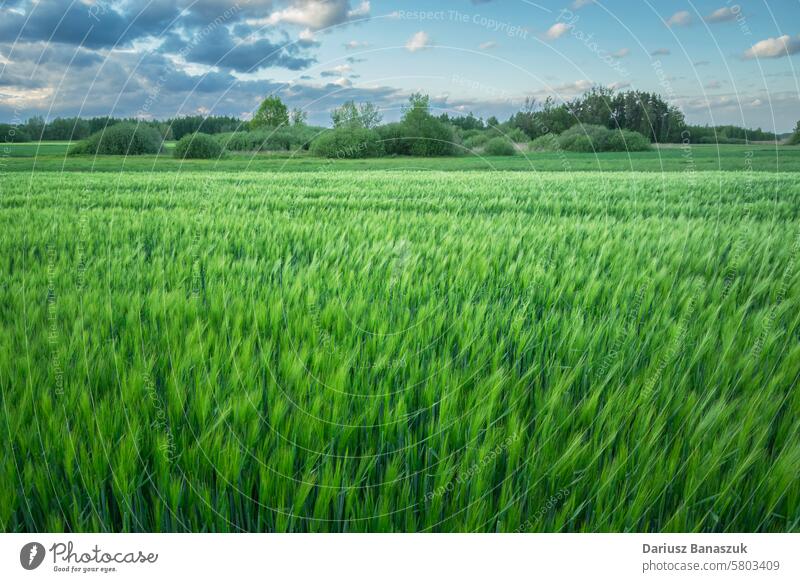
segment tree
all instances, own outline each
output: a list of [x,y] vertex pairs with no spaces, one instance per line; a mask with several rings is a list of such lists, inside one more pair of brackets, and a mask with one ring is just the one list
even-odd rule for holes
[[367,102],[356,105],[352,100],[344,103],[338,108],[334,109],[331,113],[332,122],[335,128],[348,127],[358,127],[368,129],[373,129],[379,125],[382,117],[378,107],[371,103]]
[[298,108],[293,108],[291,114],[291,121],[294,126],[305,126],[307,118],[307,112],[304,111]]
[[798,121],[795,127],[793,135],[789,138],[788,145],[800,145],[800,121]]
[[286,106],[278,96],[268,96],[263,100],[258,109],[251,122],[251,127],[256,128],[266,127],[275,128],[289,124],[289,114]]
[[432,156],[451,155],[454,151],[454,139],[452,127],[429,114],[430,102],[429,96],[414,92],[409,98],[409,103],[404,109],[401,125],[401,130],[404,149],[403,153],[420,156]]

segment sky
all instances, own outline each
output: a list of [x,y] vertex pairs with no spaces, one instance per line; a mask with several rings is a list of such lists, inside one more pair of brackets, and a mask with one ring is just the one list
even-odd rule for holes
[[507,119],[530,97],[569,100],[596,85],[657,92],[683,112],[690,123],[739,125],[781,132],[791,131],[800,117],[800,0],[450,0],[441,2],[365,0],[0,0],[0,121],[18,123],[32,116],[112,116],[148,119],[209,113],[249,117],[266,94],[277,94],[291,107],[306,111],[310,124],[330,125],[330,110],[347,100],[370,101],[381,107],[385,121],[395,120],[412,92],[429,93],[435,111]]

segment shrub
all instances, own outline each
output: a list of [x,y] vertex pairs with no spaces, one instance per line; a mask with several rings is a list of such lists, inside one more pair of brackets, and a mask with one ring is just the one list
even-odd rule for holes
[[275,129],[252,131],[244,131],[218,135],[217,139],[226,151],[252,152],[269,151],[296,151],[309,149],[310,143],[323,129],[301,125],[294,126],[286,126]]
[[472,149],[484,146],[489,140],[489,135],[484,132],[479,132],[464,139],[464,146],[470,149]]
[[558,140],[559,148],[565,151],[573,152],[586,153],[597,151],[593,146],[592,140],[587,135],[572,134],[560,136]]
[[521,129],[517,128],[513,128],[507,132],[505,136],[508,141],[515,143],[523,143],[528,141],[528,136]]
[[516,154],[516,149],[512,143],[505,138],[497,137],[488,141],[484,149],[484,153],[487,155],[496,156],[510,156]]
[[380,126],[376,130],[379,136],[382,145],[387,155],[410,155],[410,142],[406,140],[402,124],[396,122]]
[[223,149],[221,144],[210,135],[198,132],[193,134],[187,134],[178,141],[173,152],[174,157],[182,159],[217,159],[222,155]]
[[558,138],[559,147],[565,151],[578,152],[633,151],[642,151],[650,148],[650,141],[641,134],[627,130],[612,130],[602,126],[582,124],[574,126],[563,132]]
[[93,134],[70,149],[70,154],[115,155],[138,155],[160,153],[162,146],[162,138],[157,130],[145,125],[124,122],[116,124]]
[[548,133],[536,138],[530,142],[529,148],[533,151],[556,151],[560,148],[558,139],[555,135]]
[[403,123],[404,139],[408,142],[411,155],[425,157],[445,156],[452,155],[455,151],[455,138],[452,127],[431,116],[411,124]]
[[605,151],[645,151],[651,149],[651,144],[647,137],[637,132],[626,130],[611,130],[611,134],[606,141]]
[[404,112],[401,123],[402,140],[407,142],[408,154],[425,157],[453,155],[456,150],[455,137],[453,126],[442,121],[431,115],[429,109],[429,96],[420,94],[412,94],[409,99],[409,104]]
[[379,134],[373,130],[352,126],[334,129],[324,133],[318,137],[312,142],[310,150],[314,155],[327,158],[348,159],[374,157],[382,155],[384,151]]

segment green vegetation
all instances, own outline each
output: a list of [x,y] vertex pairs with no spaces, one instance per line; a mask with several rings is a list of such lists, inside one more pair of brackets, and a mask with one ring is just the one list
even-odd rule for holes
[[385,153],[379,134],[374,130],[352,126],[350,127],[342,127],[325,132],[313,141],[310,149],[311,153],[317,156],[329,158],[346,159],[376,157]]
[[513,143],[507,139],[502,137],[496,137],[489,140],[484,147],[484,154],[491,156],[511,156],[516,154],[516,150]]
[[651,149],[651,144],[644,136],[638,133],[626,130],[611,130],[602,126],[590,125],[576,125],[557,136],[550,134],[542,135],[531,142],[530,147],[531,151],[558,151],[584,153],[609,152],[631,152],[646,151]]
[[[522,152],[518,156],[498,157],[467,154],[459,157],[422,158],[414,157],[388,157],[365,159],[340,160],[333,167],[329,160],[312,156],[297,146],[286,148],[285,141],[280,150],[254,153],[249,146],[240,152],[232,151],[221,160],[212,161],[196,160],[179,161],[170,156],[72,156],[66,159],[67,144],[5,144],[0,147],[0,171],[13,172],[50,171],[141,172],[178,171],[217,172],[221,171],[292,172],[322,172],[330,170],[389,170],[478,171],[495,170],[529,172],[556,171],[581,172],[589,171],[700,172],[722,170],[768,172],[785,171],[800,172],[800,148],[755,145],[696,145],[660,147],[644,152],[605,152],[590,154],[559,151],[539,152]],[[260,134],[262,140],[270,133],[248,132],[241,135]],[[164,146],[167,151],[174,145],[168,142]],[[232,135],[216,137],[223,140]],[[383,136],[382,126],[378,131]]]
[[293,125],[252,131],[221,134],[215,137],[227,152],[291,152],[298,153],[302,150],[308,150],[315,137],[324,132],[324,128],[301,125]]
[[163,138],[154,128],[142,124],[120,123],[99,131],[88,138],[71,147],[69,153],[75,155],[114,155],[131,156],[157,153],[161,151]]
[[223,148],[219,141],[210,135],[201,133],[187,134],[179,140],[176,145],[173,152],[174,157],[182,159],[219,159],[223,152]]
[[265,128],[276,128],[282,126],[289,125],[290,120],[288,109],[278,96],[269,96],[263,100],[250,123],[250,127],[254,129]]
[[[5,443],[0,473],[0,528],[4,531],[795,531],[800,530],[800,390],[799,176],[788,172],[619,173],[316,171],[326,163],[308,156],[298,162],[318,164],[301,173],[207,172],[219,164],[203,160],[183,162],[196,171],[108,174],[48,172],[5,176],[0,207],[0,425]],[[333,162],[336,169],[391,160]],[[542,506],[559,491],[568,491],[546,512]],[[178,167],[180,160],[165,157],[161,170]],[[92,157],[62,159],[61,164],[92,162]],[[142,168],[156,157],[127,161]],[[467,158],[415,162],[464,163]]]
[[788,145],[800,145],[800,121],[798,121],[792,135],[788,141]]

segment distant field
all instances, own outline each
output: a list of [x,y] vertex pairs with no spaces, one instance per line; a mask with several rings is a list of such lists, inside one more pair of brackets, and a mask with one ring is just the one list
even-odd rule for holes
[[[244,170],[329,168],[321,160],[237,159],[190,165],[192,172],[143,172],[177,168],[172,160],[126,160],[127,171],[113,176],[75,171],[93,160],[67,160],[68,173],[5,174],[0,204],[0,430],[4,443],[0,474],[0,528],[4,531],[681,531],[800,531],[800,229],[800,173],[769,173],[770,152],[758,149],[754,158],[761,172],[654,173],[637,171],[564,173],[359,171],[287,173]],[[444,160],[382,160],[341,164],[345,168],[477,169],[486,162],[467,158]],[[743,148],[725,148],[726,168],[742,168]],[[637,158],[636,168],[659,167],[657,152]],[[628,166],[626,156],[602,157],[604,168]],[[696,162],[716,160],[711,148],[696,148]],[[521,171],[526,162],[519,158],[491,162]],[[797,165],[796,153],[781,149],[782,164]],[[36,165],[57,169],[63,161],[50,156]],[[101,168],[117,171],[121,161],[104,159]],[[667,157],[671,170],[681,169],[681,157]]]
[[532,152],[511,157],[482,157],[474,155],[443,158],[385,158],[358,160],[330,160],[313,157],[304,152],[299,154],[232,154],[220,160],[175,160],[169,152],[175,143],[167,143],[167,153],[157,156],[99,156],[65,157],[67,146],[63,144],[46,144],[36,159],[34,144],[11,144],[7,146],[10,153],[0,159],[0,170],[29,172],[34,168],[45,171],[149,172],[154,171],[246,171],[295,172],[341,170],[404,170],[483,171],[489,170],[557,172],[564,171],[612,171],[681,172],[729,170],[748,170],[768,172],[783,171],[800,172],[800,147],[759,145],[755,146],[725,145],[721,146],[695,145],[690,148],[670,147],[647,152],[587,154],[577,153]]

